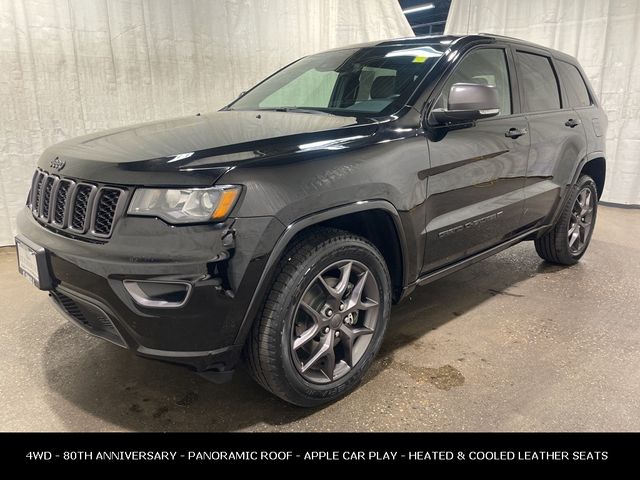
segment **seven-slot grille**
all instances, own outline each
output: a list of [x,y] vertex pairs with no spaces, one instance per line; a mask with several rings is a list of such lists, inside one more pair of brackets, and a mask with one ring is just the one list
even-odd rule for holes
[[53,175],[37,170],[33,176],[31,192],[28,203],[34,215],[40,222],[48,224],[58,229],[67,230],[71,233],[90,237],[108,238],[111,234],[116,217],[119,213],[119,205],[124,202],[124,190],[110,186],[99,186]]

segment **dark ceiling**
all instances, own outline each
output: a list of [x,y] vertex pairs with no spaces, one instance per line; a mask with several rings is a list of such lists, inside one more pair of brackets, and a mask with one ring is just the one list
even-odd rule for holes
[[433,4],[434,8],[413,13],[407,14],[407,18],[413,30],[416,35],[434,35],[443,33],[451,2],[451,0],[398,0],[403,10],[427,4]]

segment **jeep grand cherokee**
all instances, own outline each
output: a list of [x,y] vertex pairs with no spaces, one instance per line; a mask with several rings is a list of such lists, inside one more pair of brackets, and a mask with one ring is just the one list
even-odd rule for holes
[[144,356],[186,365],[215,381],[228,378],[242,356],[255,379],[270,392],[295,405],[313,406],[334,400],[356,387],[378,352],[389,320],[391,304],[402,300],[416,288],[524,240],[532,240],[541,258],[569,266],[584,256],[592,234],[605,178],[604,136],[607,120],[580,66],[571,56],[514,39],[484,35],[400,39],[342,48],[302,58],[269,77],[218,112],[109,130],[62,142],[47,149],[39,160],[25,208],[18,218],[17,247],[20,271],[38,288],[48,291],[53,301],[69,319],[91,333]]

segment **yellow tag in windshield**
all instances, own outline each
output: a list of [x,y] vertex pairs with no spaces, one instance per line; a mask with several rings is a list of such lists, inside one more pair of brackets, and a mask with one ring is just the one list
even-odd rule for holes
[[417,56],[413,58],[413,63],[424,63],[427,59],[427,57],[423,56]]

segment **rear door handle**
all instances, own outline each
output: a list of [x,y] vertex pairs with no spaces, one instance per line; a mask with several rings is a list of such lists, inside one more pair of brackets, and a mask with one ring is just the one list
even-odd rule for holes
[[572,128],[576,127],[576,126],[580,125],[581,122],[572,118],[565,122],[565,126]]
[[510,128],[506,133],[505,131],[505,136],[511,138],[515,139],[528,133],[528,132],[527,128],[517,129],[519,128]]

